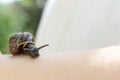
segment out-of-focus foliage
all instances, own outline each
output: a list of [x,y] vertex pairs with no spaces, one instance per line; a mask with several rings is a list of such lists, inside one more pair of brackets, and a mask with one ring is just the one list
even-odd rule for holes
[[38,0],[24,0],[20,2],[15,2],[13,6],[13,7],[15,10],[19,10],[25,13],[26,13],[29,18],[29,19],[26,23],[26,25],[23,29],[23,31],[27,31],[33,33],[35,35],[36,30],[38,26],[41,15],[43,8],[39,8],[36,4],[36,1]]
[[[2,53],[9,53],[8,42],[11,35],[16,33],[21,32],[28,31],[34,34],[35,35],[40,19],[42,11],[44,7],[44,6],[41,7],[37,6],[36,1],[37,0],[24,0],[20,1],[17,1],[9,5],[1,5],[0,3],[0,51],[2,51]],[[45,2],[45,0],[42,0],[42,2]],[[38,1],[41,2],[40,0]]]
[[25,23],[27,20],[27,18],[25,14],[23,13],[14,11],[13,9],[8,6],[0,5],[0,50],[5,53],[9,52],[8,51],[8,42],[9,38],[11,35],[12,34],[13,34],[19,31],[22,31],[22,29],[25,25]]

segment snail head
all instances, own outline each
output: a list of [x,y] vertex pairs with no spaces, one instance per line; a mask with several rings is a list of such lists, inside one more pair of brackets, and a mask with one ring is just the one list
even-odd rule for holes
[[37,47],[34,46],[36,45],[30,44],[29,43],[28,47],[27,47],[23,49],[25,53],[26,53],[32,57],[35,58],[39,56],[39,50],[47,46],[49,46],[49,44],[44,45],[37,48]]

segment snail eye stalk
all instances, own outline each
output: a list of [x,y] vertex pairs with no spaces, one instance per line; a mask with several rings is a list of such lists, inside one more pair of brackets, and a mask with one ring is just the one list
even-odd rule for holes
[[38,47],[38,51],[39,50],[43,48],[49,46],[49,44],[48,44]]

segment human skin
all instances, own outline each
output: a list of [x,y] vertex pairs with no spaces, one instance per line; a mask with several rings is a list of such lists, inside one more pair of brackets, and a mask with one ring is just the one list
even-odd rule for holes
[[28,56],[18,56],[4,55],[0,55],[0,80],[120,80],[120,46],[113,46],[115,47],[111,47],[94,50],[86,51],[64,52],[57,52],[41,54],[41,56],[35,59],[32,58]]

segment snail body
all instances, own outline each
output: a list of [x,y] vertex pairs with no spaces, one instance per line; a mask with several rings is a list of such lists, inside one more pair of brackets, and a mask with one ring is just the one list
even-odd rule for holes
[[34,41],[34,37],[31,33],[27,32],[22,32],[24,33],[18,33],[10,37],[9,42],[9,50],[11,54],[15,56],[18,55],[29,55],[34,58],[38,57],[39,55],[39,50],[44,47],[48,46],[48,44],[42,46],[38,48],[36,47]]

